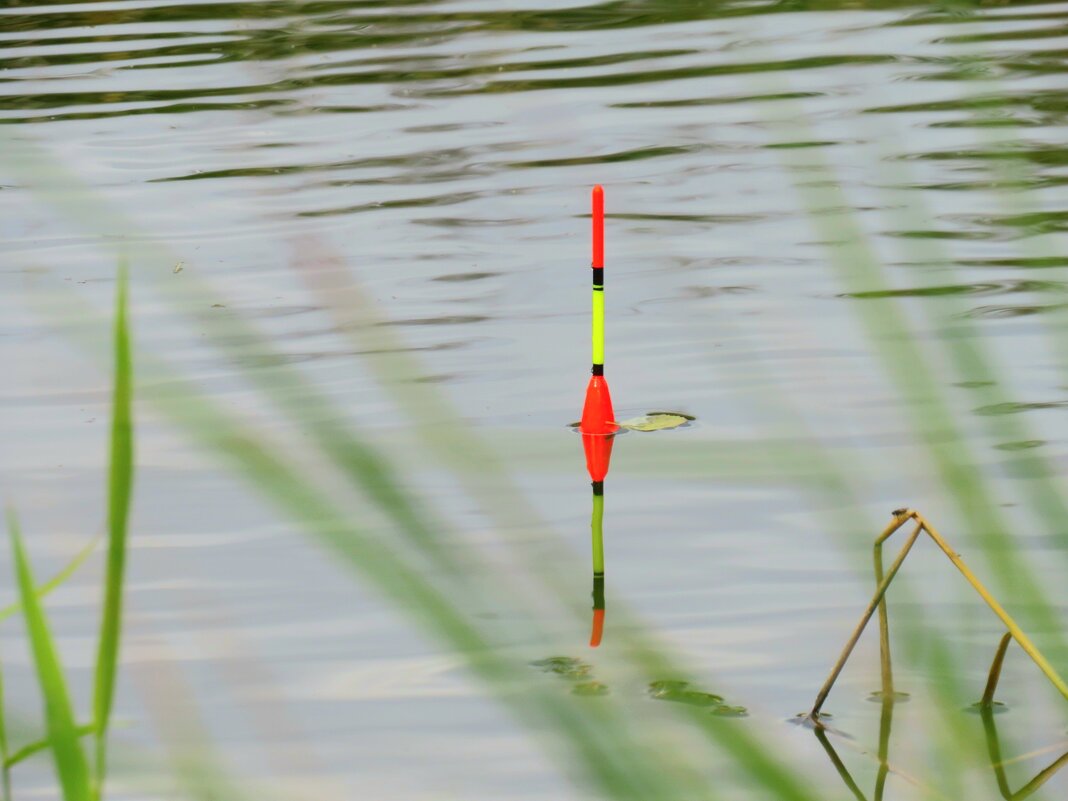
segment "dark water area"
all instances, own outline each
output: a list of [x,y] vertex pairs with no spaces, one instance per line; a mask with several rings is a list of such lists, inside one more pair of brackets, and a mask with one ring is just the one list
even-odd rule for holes
[[[844,779],[819,739],[786,721],[807,708],[872,590],[870,543],[897,506],[922,509],[1049,649],[1057,641],[947,487],[960,464],[981,478],[1015,548],[1057,615],[1066,620],[1064,528],[1044,523],[1068,468],[1068,201],[1068,3],[1044,2],[429,2],[8,2],[0,13],[0,495],[20,511],[41,576],[57,571],[101,526],[110,385],[106,365],[87,357],[62,305],[72,297],[107,320],[118,261],[130,260],[133,319],[147,395],[170,385],[147,361],[157,358],[299,459],[303,433],[254,391],[256,380],[291,366],[395,464],[405,491],[433,506],[498,568],[498,542],[512,536],[536,554],[580,619],[541,607],[480,612],[518,664],[567,656],[527,679],[631,700],[651,716],[679,706],[746,708],[731,724],[758,732],[825,798],[873,797],[881,723],[877,635],[869,633],[831,700]],[[359,581],[146,401],[139,417],[139,455],[117,743],[152,750],[166,739],[168,685],[186,687],[226,764],[292,798],[394,800],[592,798],[557,769],[552,744],[511,718],[456,653],[411,623],[411,611]],[[927,698],[943,677],[905,633],[932,625],[961,661],[964,693],[979,696],[1001,627],[933,548],[922,544],[908,565],[897,681],[912,697],[894,712],[885,799],[1002,798],[982,718]],[[603,500],[607,611],[601,648],[588,647],[590,490],[579,439],[566,426],[578,417],[589,366],[589,187],[598,182],[607,194],[607,370],[619,418],[672,409],[697,418],[682,429],[619,436]],[[1015,788],[1067,751],[1065,710],[1021,652],[1009,652],[995,732]],[[81,703],[88,703],[101,564],[96,558],[50,598],[49,610]],[[665,695],[621,667],[635,618],[703,677]],[[40,718],[28,653],[17,619],[0,624],[7,704],[30,723]],[[454,427],[454,408],[507,467],[523,508],[497,494],[498,470],[460,448],[453,466],[433,461],[434,437]],[[933,733],[960,725],[971,770],[947,779]],[[16,797],[60,798],[45,760],[16,776]],[[727,764],[715,769],[723,798],[764,798]],[[391,524],[371,504],[353,500],[348,513],[388,540]],[[1064,798],[1068,773],[1052,777],[1033,798]],[[169,797],[130,783],[115,786],[114,798]],[[925,360],[922,372],[901,348],[903,324]],[[422,430],[408,421],[407,397],[417,397]],[[941,443],[955,443],[950,467],[939,461]],[[475,498],[458,491],[467,469]]]

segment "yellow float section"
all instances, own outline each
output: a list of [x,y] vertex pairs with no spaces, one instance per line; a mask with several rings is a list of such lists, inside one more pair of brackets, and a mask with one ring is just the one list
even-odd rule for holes
[[596,365],[603,365],[605,356],[604,350],[605,340],[605,313],[603,288],[595,287],[592,292],[592,363]]
[[593,571],[595,575],[603,575],[604,571],[603,530],[604,500],[603,495],[594,494],[591,518],[592,550],[593,560]]

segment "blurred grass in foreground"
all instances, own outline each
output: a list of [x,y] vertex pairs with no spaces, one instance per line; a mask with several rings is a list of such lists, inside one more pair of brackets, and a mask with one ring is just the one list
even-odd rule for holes
[[[127,320],[126,276],[120,273],[114,323],[114,349],[110,469],[107,483],[109,544],[96,671],[93,723],[88,727],[77,725],[65,672],[51,634],[42,602],[47,593],[71,575],[86,559],[97,540],[91,541],[54,579],[39,586],[34,580],[15,511],[9,510],[8,523],[19,590],[19,607],[23,614],[45,710],[46,738],[39,743],[29,743],[11,754],[3,721],[3,698],[0,692],[0,756],[3,760],[4,798],[11,801],[10,770],[19,762],[48,746],[65,801],[91,801],[102,797],[106,771],[106,743],[117,671],[122,620],[123,570],[126,555],[127,525],[133,485],[132,370]],[[92,772],[80,739],[89,732],[95,736],[95,768]]]
[[[654,714],[642,700],[619,694],[592,699],[563,694],[527,669],[524,654],[552,641],[547,621],[585,618],[585,607],[571,602],[574,588],[562,586],[550,563],[524,543],[523,533],[539,531],[539,542],[555,542],[508,474],[501,456],[432,383],[415,381],[423,372],[379,309],[326,242],[293,242],[294,266],[320,304],[366,356],[366,363],[420,442],[478,508],[506,547],[491,557],[409,488],[374,432],[353,422],[239,314],[196,316],[212,295],[190,270],[178,287],[163,288],[159,295],[204,326],[220,355],[236,364],[252,352],[263,367],[242,373],[264,404],[307,437],[302,447],[243,418],[214,399],[156,354],[138,353],[139,393],[191,439],[222,457],[307,534],[432,636],[466,660],[473,675],[534,733],[571,776],[604,797],[620,799],[726,798],[709,766],[731,765],[758,797],[811,801],[842,797],[815,786],[811,770],[782,753],[778,734],[766,719],[722,720],[693,705],[660,705]],[[977,331],[932,340],[915,331],[885,276],[882,263],[834,175],[815,149],[783,149],[801,199],[823,242],[843,293],[865,296],[850,303],[869,346],[911,423],[911,441],[901,447],[931,466],[930,480],[957,518],[950,522],[933,519],[955,544],[964,529],[977,569],[1011,608],[1020,605],[1056,664],[1063,667],[1067,652],[1052,594],[1010,538],[1019,521],[1001,510],[999,479],[983,469],[954,402],[945,396],[933,364],[946,363],[969,380],[999,372]],[[649,442],[644,469],[656,476],[793,483],[829,508],[830,526],[843,534],[843,550],[880,530],[857,490],[856,464],[793,426],[786,435],[770,426],[767,435],[733,442]],[[947,633],[906,618],[898,635],[913,670],[930,677],[931,721],[941,775],[925,777],[921,797],[959,797],[983,734],[959,710],[981,690],[962,680],[971,671]],[[110,501],[108,570],[94,706],[98,791],[103,785],[105,736],[117,661],[125,523],[132,469],[129,429],[129,356],[116,367],[116,418],[113,445]],[[27,564],[18,550],[26,614],[49,707],[49,740],[66,799],[85,798],[89,781],[76,725]],[[96,234],[135,231],[39,149],[9,136],[4,143],[12,171],[77,224]],[[617,600],[613,604],[624,667],[644,683],[698,678]],[[1026,454],[1031,519],[1063,545],[1067,518],[1053,468],[1041,458]],[[48,304],[43,313],[97,353],[108,352],[101,314],[72,293]],[[168,256],[134,240],[126,246],[135,277],[147,287],[152,278],[137,266]],[[769,419],[800,421],[803,415],[784,392],[766,400]],[[225,777],[217,765],[198,774],[217,778],[185,783],[190,796],[207,798]],[[505,637],[478,613],[502,609],[523,625]],[[1022,420],[989,419],[1020,440],[1034,437]],[[922,593],[895,584],[889,603],[906,596],[922,604]],[[120,294],[116,331],[125,330],[124,294]],[[362,524],[367,509],[390,526]]]

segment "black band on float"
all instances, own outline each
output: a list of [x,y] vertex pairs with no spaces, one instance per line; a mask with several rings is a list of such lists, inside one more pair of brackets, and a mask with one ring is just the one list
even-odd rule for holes
[[591,483],[593,495],[598,496],[603,496],[604,492],[604,481],[595,481]]
[[591,371],[592,375],[597,376],[604,376],[604,364],[593,364]]
[[604,589],[604,574],[594,574],[592,595],[593,599],[593,607],[596,611],[605,609]]
[[595,287],[603,287],[604,281],[604,268],[598,268],[592,268],[593,278],[592,282]]

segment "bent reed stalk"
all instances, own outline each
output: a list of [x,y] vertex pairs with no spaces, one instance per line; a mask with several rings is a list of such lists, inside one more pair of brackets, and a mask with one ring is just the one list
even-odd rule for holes
[[[878,577],[881,573],[881,545],[910,520],[916,521],[916,525],[884,577],[880,581],[874,594],[817,696],[807,719],[817,725],[821,725],[819,717],[823,705],[872,616],[880,609],[881,641],[889,635],[883,603],[885,594],[920,534],[924,532],[931,538],[1008,629],[994,660],[983,698],[985,702],[992,697],[1009,639],[1014,639],[1035,663],[1055,688],[1068,700],[1068,685],[1014,620],[967,566],[936,529],[918,511],[905,508],[893,511],[891,522],[877,538],[874,545]],[[889,651],[883,647],[882,656],[884,667],[889,666]],[[883,692],[889,690],[888,673],[884,672]]]

